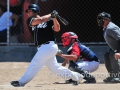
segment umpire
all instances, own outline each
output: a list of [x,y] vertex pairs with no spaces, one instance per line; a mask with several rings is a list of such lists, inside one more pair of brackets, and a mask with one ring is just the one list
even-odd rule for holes
[[120,83],[120,79],[119,75],[120,69],[119,70],[118,60],[116,60],[114,56],[116,53],[120,53],[120,28],[112,22],[111,21],[111,15],[109,13],[103,12],[99,14],[98,14],[97,18],[98,26],[103,27],[104,34],[103,35],[106,42],[110,48],[110,50],[104,54],[104,56],[105,66],[109,74],[109,78],[108,76],[107,78],[103,80],[103,82],[108,83]]

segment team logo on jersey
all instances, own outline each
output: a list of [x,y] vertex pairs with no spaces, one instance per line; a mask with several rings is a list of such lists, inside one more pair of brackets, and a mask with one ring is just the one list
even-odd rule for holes
[[35,26],[33,26],[32,29],[33,32],[35,30]]
[[36,27],[39,28],[43,28],[47,27],[47,23],[45,22],[44,22],[40,24]]

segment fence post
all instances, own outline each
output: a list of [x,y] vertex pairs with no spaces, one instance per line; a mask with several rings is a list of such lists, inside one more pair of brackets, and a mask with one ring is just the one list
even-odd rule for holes
[[10,11],[10,5],[9,0],[7,0],[7,11],[8,15],[7,22],[7,46],[11,45],[10,44],[10,30],[9,32],[10,28],[9,26],[11,25],[9,25],[10,17],[9,19],[10,15],[9,13]]

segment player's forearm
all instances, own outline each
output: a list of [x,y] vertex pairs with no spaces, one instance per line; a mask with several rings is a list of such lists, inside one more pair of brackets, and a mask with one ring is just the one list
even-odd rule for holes
[[59,55],[59,56],[67,60],[77,60],[77,56],[76,55],[72,55],[63,54]]
[[60,25],[56,18],[53,18],[54,27],[54,31],[59,32],[60,30]]
[[51,14],[50,14],[40,17],[40,21],[42,22],[46,22],[47,21],[51,18]]
[[18,22],[19,16],[15,14],[12,14],[11,19],[15,20],[14,21],[13,26],[16,26]]
[[64,63],[68,63],[68,60],[65,60]]
[[18,22],[18,18],[16,18],[14,22],[13,26],[16,26]]
[[35,17],[31,24],[31,25],[35,26],[33,25],[38,25],[39,24],[47,21],[51,18],[51,14],[50,14],[40,17],[38,15],[36,19]]

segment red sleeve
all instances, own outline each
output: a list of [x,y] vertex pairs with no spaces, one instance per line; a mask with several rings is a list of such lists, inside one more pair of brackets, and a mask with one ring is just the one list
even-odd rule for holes
[[74,45],[72,47],[71,54],[76,55],[78,58],[80,55],[80,51],[81,51],[78,45],[78,43],[74,43]]

